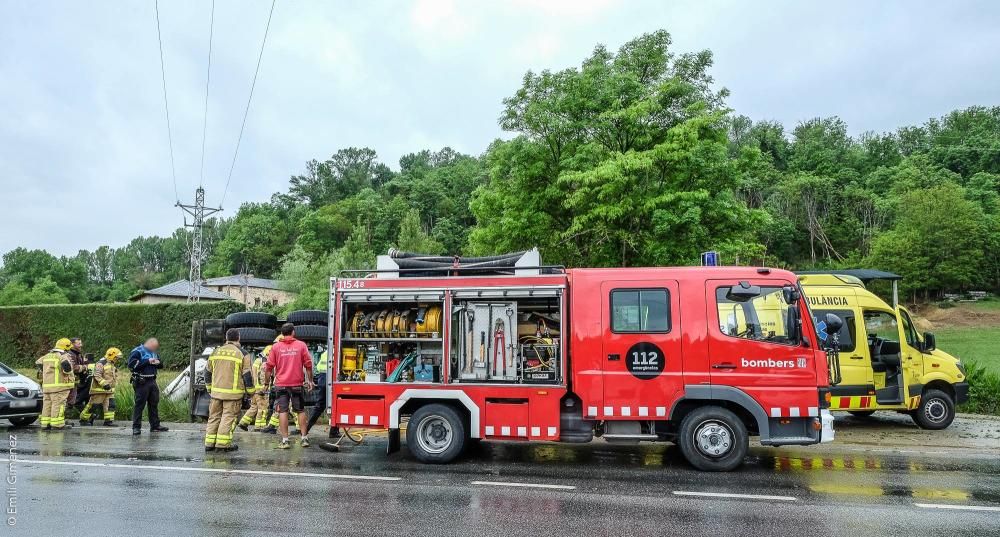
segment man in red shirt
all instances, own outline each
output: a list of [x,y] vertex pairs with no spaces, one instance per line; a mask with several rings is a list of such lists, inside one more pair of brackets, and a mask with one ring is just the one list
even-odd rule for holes
[[279,413],[279,428],[282,438],[278,449],[289,449],[288,428],[288,420],[289,404],[298,414],[298,423],[302,447],[309,447],[306,423],[307,417],[304,411],[303,389],[312,391],[313,366],[311,355],[305,343],[294,338],[294,325],[286,322],[281,328],[282,340],[273,344],[265,368],[265,385],[269,384],[273,376],[277,399],[276,409]]

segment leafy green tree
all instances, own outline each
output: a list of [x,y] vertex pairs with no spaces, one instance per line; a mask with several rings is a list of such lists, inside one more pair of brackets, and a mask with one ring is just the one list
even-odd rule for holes
[[546,259],[576,265],[626,265],[694,262],[700,250],[712,247],[763,252],[753,238],[753,229],[767,216],[751,212],[733,193],[739,181],[738,169],[728,160],[727,128],[722,107],[727,90],[713,91],[714,82],[708,72],[713,60],[710,51],[678,55],[670,50],[670,34],[660,31],[631,40],[614,53],[599,45],[579,69],[525,74],[522,88],[506,100],[500,126],[521,133],[514,141],[494,143],[486,158],[491,182],[477,191],[471,205],[478,224],[469,237],[473,252],[484,253],[540,246]]
[[397,248],[404,251],[431,254],[439,254],[444,253],[442,245],[435,240],[427,233],[423,229],[421,225],[419,211],[416,209],[412,209],[405,214],[400,224],[400,230],[397,242]]
[[985,220],[981,208],[967,198],[963,188],[953,183],[946,183],[929,188],[913,191],[903,196],[899,204],[907,210],[901,211],[892,230],[879,236],[874,243],[870,261],[876,267],[901,273],[904,277],[903,288],[912,291],[922,290],[926,297],[943,291],[967,289],[982,278],[980,271],[984,261],[984,244]]
[[226,235],[218,245],[208,269],[209,274],[217,275],[249,273],[264,277],[276,274],[280,266],[282,257],[291,249],[294,243],[294,223],[288,221],[279,209],[269,204],[244,204],[230,225]]

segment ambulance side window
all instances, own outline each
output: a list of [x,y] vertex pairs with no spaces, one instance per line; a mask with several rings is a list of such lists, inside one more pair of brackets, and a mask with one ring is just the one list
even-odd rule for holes
[[914,348],[919,348],[919,340],[910,318],[904,310],[901,314],[906,340],[909,345]]
[[667,289],[623,289],[611,291],[610,303],[611,309],[612,331],[616,333],[667,333],[670,327],[669,295]]
[[851,310],[827,310],[813,309],[814,320],[814,324],[817,328],[819,340],[825,343],[828,335],[820,329],[820,320],[824,319],[826,313],[832,313],[836,315],[843,321],[843,325],[837,334],[839,351],[845,353],[854,352],[856,345],[856,333],[857,329],[855,319],[855,313]]

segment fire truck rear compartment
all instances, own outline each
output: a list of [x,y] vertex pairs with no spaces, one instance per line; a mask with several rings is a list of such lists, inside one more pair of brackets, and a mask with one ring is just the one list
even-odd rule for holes
[[[534,290],[507,290],[500,296],[458,293],[446,302],[442,293],[438,301],[409,296],[362,297],[358,295],[343,304],[340,340],[340,366],[338,380],[342,382],[386,383],[563,385],[563,351],[560,330],[563,317],[561,293],[551,292],[544,296],[534,296]],[[450,315],[444,314],[445,308],[450,308]]]

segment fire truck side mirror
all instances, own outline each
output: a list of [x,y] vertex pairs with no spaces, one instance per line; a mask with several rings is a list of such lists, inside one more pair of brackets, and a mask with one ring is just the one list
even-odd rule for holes
[[740,282],[740,283],[731,287],[726,296],[727,300],[734,302],[743,303],[758,297],[761,295],[761,291],[760,286],[752,285],[748,282]]
[[840,331],[843,326],[843,322],[841,318],[835,314],[831,313],[826,313],[824,321],[826,325],[824,330],[827,334],[831,336],[836,334]]
[[799,290],[795,287],[788,285],[782,287],[783,296],[785,303],[790,305],[798,302],[801,296]]

